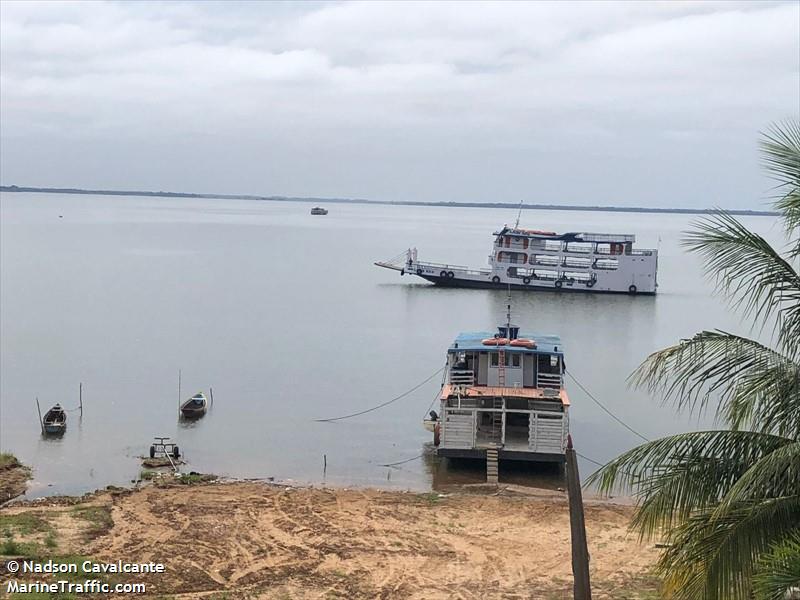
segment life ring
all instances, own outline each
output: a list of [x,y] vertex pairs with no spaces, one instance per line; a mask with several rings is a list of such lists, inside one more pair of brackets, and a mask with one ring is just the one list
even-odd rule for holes
[[628,290],[630,294],[636,294],[637,292],[637,287],[634,285],[630,285],[632,286],[629,286]]
[[445,278],[447,277],[447,271],[443,270],[440,273],[440,277]]
[[420,276],[423,274],[423,269],[420,267],[419,266],[416,270],[416,274]]
[[447,273],[447,277],[451,279],[454,278],[454,272],[452,271],[448,271]]
[[482,340],[482,345],[493,346],[498,346],[505,345],[509,344],[509,338],[488,338]]
[[528,348],[533,349],[537,347],[535,341],[529,339],[523,338],[518,338],[510,341],[510,346],[524,347]]
[[441,426],[439,422],[434,425],[434,434],[433,438],[434,446],[437,447],[440,445],[440,430]]
[[554,286],[559,289],[562,288],[563,284],[564,283],[560,280],[556,280]]
[[496,275],[492,278],[492,280],[491,281],[496,284],[500,283],[500,277]]
[[531,278],[529,277],[524,277],[523,279],[523,283],[527,285],[528,284],[530,284],[531,280]]

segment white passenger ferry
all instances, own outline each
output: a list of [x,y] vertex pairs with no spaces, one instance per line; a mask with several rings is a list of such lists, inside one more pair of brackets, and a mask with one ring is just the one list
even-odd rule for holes
[[569,431],[569,399],[564,386],[564,351],[558,336],[520,333],[518,326],[507,324],[498,328],[498,333],[480,332],[459,334],[447,351],[447,378],[440,397],[440,410],[425,421],[426,427],[434,432],[434,441],[439,456],[487,459],[491,455],[494,460],[518,460],[538,462],[563,462]]
[[654,249],[634,249],[635,236],[627,234],[581,233],[558,233],[505,226],[496,232],[488,269],[474,269],[457,265],[419,261],[415,247],[393,260],[376,262],[378,266],[421,277],[438,285],[457,287],[517,289],[645,294],[655,294],[657,289],[657,273],[658,251]]

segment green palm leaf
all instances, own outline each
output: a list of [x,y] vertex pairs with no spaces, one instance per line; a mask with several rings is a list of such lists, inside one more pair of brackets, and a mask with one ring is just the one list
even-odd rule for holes
[[791,357],[797,356],[800,349],[800,277],[790,262],[777,251],[761,236],[750,231],[734,217],[723,212],[695,222],[695,230],[688,233],[684,243],[691,251],[702,255],[707,271],[715,281],[718,289],[731,300],[734,305],[763,326],[773,319],[781,348]]
[[608,494],[620,490],[632,489],[641,502],[631,525],[638,530],[643,538],[651,538],[658,535],[662,528],[669,528],[684,522],[695,512],[715,507],[729,492],[744,473],[755,463],[793,441],[786,438],[757,432],[720,430],[685,433],[656,440],[633,448],[602,467],[587,480],[587,485],[597,485],[601,493]]
[[673,401],[680,410],[703,411],[711,400],[717,403],[717,416],[734,428],[751,428],[784,436],[795,437],[800,431],[800,365],[778,352],[753,340],[722,331],[703,331],[689,339],[652,354],[634,371],[629,380],[634,386],[646,386],[650,392],[663,395],[666,400]]
[[794,239],[792,254],[796,256],[800,255],[800,237],[797,232],[800,227],[800,122],[789,121],[778,126],[774,126],[764,133],[761,142],[762,160],[767,170],[778,182],[778,188],[779,196],[775,203],[776,208],[783,214],[787,235]]
[[762,556],[757,565],[757,572],[754,577],[756,596],[760,600],[784,600],[787,596],[787,591],[793,589],[800,593],[800,526],[783,539],[772,545],[767,553]]
[[669,547],[661,557],[656,570],[664,577],[666,590],[677,600],[749,600],[752,596],[752,581],[759,556],[766,552],[775,539],[780,538],[800,521],[800,495],[765,499],[765,501],[741,504],[722,518],[716,517],[710,512],[697,513],[682,525],[672,530],[668,536]]

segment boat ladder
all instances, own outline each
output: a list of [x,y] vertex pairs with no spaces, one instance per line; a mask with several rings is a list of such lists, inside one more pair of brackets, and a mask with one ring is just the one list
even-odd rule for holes
[[499,483],[498,466],[498,450],[495,448],[488,448],[486,451],[486,460],[487,484],[497,485]]
[[499,347],[498,358],[498,387],[505,387],[505,368],[506,364],[505,359],[505,350],[503,347]]
[[503,405],[503,398],[493,398],[493,406],[494,412],[491,413],[492,437],[493,442],[500,444],[502,441],[502,429],[503,411],[502,413]]

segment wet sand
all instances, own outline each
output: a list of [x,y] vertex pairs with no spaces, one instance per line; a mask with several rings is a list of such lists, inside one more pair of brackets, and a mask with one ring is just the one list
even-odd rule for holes
[[[226,592],[225,598],[481,598],[571,598],[571,568],[568,507],[563,493],[546,492],[531,496],[514,489],[477,487],[448,494],[423,494],[365,489],[294,488],[254,482],[163,486],[99,493],[79,501],[49,499],[3,508],[0,516],[9,520],[28,512],[51,524],[57,546],[49,550],[55,554],[77,553],[108,561],[163,562],[168,573],[137,576],[148,584],[148,596],[195,598]],[[641,545],[628,529],[632,507],[592,501],[585,507],[595,599],[654,598],[658,582],[649,574],[658,554],[652,543]],[[19,541],[42,542],[42,531],[19,536]]]

